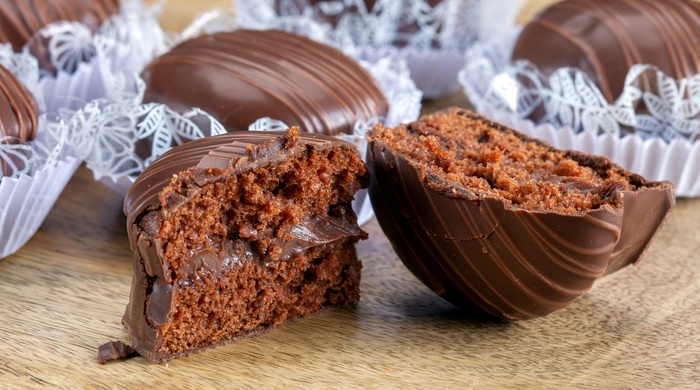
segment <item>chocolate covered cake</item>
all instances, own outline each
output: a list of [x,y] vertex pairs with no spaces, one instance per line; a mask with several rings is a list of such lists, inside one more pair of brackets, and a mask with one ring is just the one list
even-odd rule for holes
[[509,319],[527,319],[544,316],[567,305],[591,288],[595,279],[638,261],[675,204],[674,189],[670,182],[651,182],[612,163],[609,159],[574,151],[562,151],[463,109],[451,108],[421,118],[416,122],[393,129],[377,127],[368,134],[368,163],[371,174],[370,196],[378,220],[401,260],[424,283],[444,298],[463,308]]
[[352,134],[355,123],[387,115],[388,104],[379,86],[372,76],[353,60],[335,49],[295,34],[276,30],[238,30],[202,36],[183,42],[148,65],[140,75],[147,85],[143,103],[156,102],[166,104],[178,112],[184,112],[196,107],[204,110],[224,125],[228,131],[245,131],[253,122],[262,117],[269,117],[282,121],[289,126],[299,126],[302,131],[335,135],[341,133]]
[[35,33],[48,24],[59,21],[78,21],[95,30],[111,15],[119,12],[118,0],[0,0],[0,43],[11,43],[15,52],[21,51],[23,47]]
[[137,352],[155,362],[161,362],[266,332],[288,320],[359,301],[360,264],[354,244],[368,235],[358,227],[351,203],[355,192],[369,184],[368,173],[356,147],[329,136],[292,131],[287,132],[236,132],[189,142],[166,153],[149,166],[138,178],[127,194],[124,207],[131,246],[134,251],[134,274],[130,302],[122,319]]
[[[552,5],[525,26],[513,49],[512,60],[525,59],[535,64],[542,73],[549,75],[560,67],[572,67],[582,69],[598,87],[608,102],[612,103],[621,95],[627,73],[634,64],[651,64],[675,79],[690,77],[700,73],[700,43],[697,38],[700,34],[700,3],[690,0],[611,0],[601,1],[579,0],[566,0]],[[657,82],[649,79],[646,84]],[[644,89],[649,86],[639,85]]]

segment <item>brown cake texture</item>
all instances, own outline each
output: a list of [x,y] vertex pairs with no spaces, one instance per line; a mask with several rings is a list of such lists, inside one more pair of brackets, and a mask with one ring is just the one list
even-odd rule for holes
[[575,151],[562,151],[464,109],[452,108],[420,118],[417,122],[392,129],[377,127],[368,134],[368,163],[371,174],[370,196],[378,221],[402,261],[426,285],[451,302],[465,309],[508,319],[528,319],[544,316],[571,303],[574,299],[590,289],[596,279],[638,261],[676,203],[671,182],[653,182],[619,167],[606,158]]
[[143,356],[157,363],[265,332],[289,320],[343,305],[357,303],[360,297],[359,284],[362,265],[356,254],[355,244],[368,235],[358,227],[351,203],[355,192],[369,184],[368,171],[356,148],[348,143],[320,134],[298,133],[294,128],[288,132],[236,132],[189,142],[166,153],[148,167],[129,190],[125,202],[130,241],[134,253],[134,275],[130,301],[122,321],[128,330],[135,349]]

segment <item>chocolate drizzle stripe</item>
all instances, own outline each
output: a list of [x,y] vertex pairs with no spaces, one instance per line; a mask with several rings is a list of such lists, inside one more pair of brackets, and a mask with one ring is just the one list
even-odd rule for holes
[[[164,66],[174,66],[184,64],[188,64],[217,71],[230,77],[234,77],[255,87],[277,101],[276,104],[283,106],[294,112],[300,112],[297,118],[305,128],[329,128],[330,126],[325,119],[326,115],[311,95],[303,93],[307,90],[291,84],[278,81],[287,79],[281,75],[268,74],[258,63],[247,61],[231,56],[223,61],[215,61],[209,53],[215,51],[202,51],[201,55],[188,57],[181,55],[176,58],[165,58],[157,65]],[[237,68],[231,68],[235,64],[241,65]],[[220,65],[226,63],[226,67]]]
[[[500,250],[509,253],[514,260],[534,277],[565,295],[570,297],[570,300],[564,303],[547,298],[538,293],[524,283],[522,276],[519,277],[503,259],[486,239],[486,247],[490,249],[487,254],[498,266],[505,275],[507,275],[511,282],[529,297],[540,305],[553,310],[564,307],[576,297],[587,290],[579,291],[563,287],[548,278],[527,261],[527,256],[523,254],[505,230],[497,227],[492,234],[497,236],[503,246]],[[534,315],[523,310],[516,305],[512,306],[523,314]],[[487,206],[487,214],[493,218],[494,214],[491,208]],[[517,217],[521,218],[521,214],[516,214]]]
[[[607,223],[591,223],[596,228],[609,231],[613,233],[614,238],[609,244],[588,249],[564,239],[559,235],[550,227],[545,224],[535,215],[526,215],[518,214],[524,224],[531,233],[533,238],[554,251],[560,258],[568,263],[567,267],[571,267],[571,272],[579,272],[584,271],[580,275],[584,277],[597,276],[601,270],[586,266],[580,262],[565,254],[562,247],[578,255],[593,256],[609,253],[611,253],[619,239],[620,235],[620,227]],[[580,218],[589,223],[597,220],[589,215],[585,215]],[[560,265],[564,268],[564,263]]]
[[[519,215],[517,216],[528,230],[530,234],[530,238],[540,246],[547,248],[546,255],[552,264],[560,268],[581,278],[589,279],[603,276],[604,268],[602,270],[586,266],[579,261],[573,256],[578,255],[590,256],[592,254],[573,250],[574,254],[568,256],[559,246],[567,246],[572,244],[566,240],[554,238],[548,239],[535,227],[532,221],[538,218]],[[614,247],[615,241],[613,245],[609,245],[606,251],[600,251],[594,255],[599,255],[607,253],[611,253]],[[587,289],[582,291],[584,293]]]
[[[523,269],[527,271],[531,276],[562,294],[569,297],[574,298],[589,290],[590,286],[584,289],[575,289],[566,287],[550,278],[537,268],[528,260],[528,256],[521,251],[515,243],[508,232],[503,229],[497,229],[494,234],[496,234],[507,250]],[[538,299],[544,305],[551,308],[557,307],[556,301],[550,300],[540,296],[536,298],[535,290],[523,285],[523,290],[529,294],[535,299]],[[569,269],[567,270],[583,278],[591,278],[587,274],[582,275],[575,269]],[[526,224],[524,215],[517,212],[516,216],[524,226]],[[557,257],[547,253],[549,257],[554,263],[558,263]],[[532,230],[528,231],[532,234]]]
[[[269,56],[278,55],[280,61],[294,65],[306,71],[309,75],[323,79],[319,86],[325,89],[329,94],[338,98],[342,104],[348,97],[336,95],[337,92],[343,92],[359,103],[359,107],[363,110],[365,115],[371,114],[371,110],[367,104],[366,96],[377,93],[373,88],[368,88],[367,84],[355,69],[356,65],[349,62],[338,61],[338,54],[321,48],[322,46],[311,45],[307,47],[290,45],[289,50],[293,53],[292,57],[295,62],[290,61],[288,57],[279,55],[278,46],[265,41],[252,43],[251,41],[242,39],[233,39],[235,36],[229,35],[224,38],[232,41],[237,45],[248,45],[251,50],[250,53],[255,53],[255,49],[264,48]],[[308,57],[310,52],[322,61],[299,61]],[[277,32],[278,39],[284,39],[290,35]],[[341,88],[332,88],[330,83],[337,83]],[[323,62],[336,65],[336,67],[324,66]],[[299,41],[299,37],[291,36],[293,41]],[[350,110],[350,106],[346,104],[346,109]]]

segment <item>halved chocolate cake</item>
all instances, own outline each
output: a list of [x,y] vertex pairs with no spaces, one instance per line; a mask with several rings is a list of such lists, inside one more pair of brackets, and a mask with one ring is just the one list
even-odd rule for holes
[[129,190],[124,205],[131,246],[135,253],[131,299],[122,320],[138,353],[155,362],[160,362],[263,333],[288,320],[358,301],[361,264],[356,255],[355,244],[368,235],[358,227],[351,203],[355,192],[369,184],[368,170],[355,147],[330,136],[298,132],[293,129],[288,132],[236,132],[189,142],[168,152],[148,167]]
[[452,108],[422,117],[416,122],[391,129],[376,128],[370,132],[367,157],[371,175],[370,195],[377,218],[400,258],[421,281],[455,305],[509,319],[526,319],[544,316],[571,303],[574,299],[590,289],[596,279],[639,260],[675,204],[673,184],[667,181],[653,182],[620,167],[606,158],[575,151],[563,151],[466,110]]

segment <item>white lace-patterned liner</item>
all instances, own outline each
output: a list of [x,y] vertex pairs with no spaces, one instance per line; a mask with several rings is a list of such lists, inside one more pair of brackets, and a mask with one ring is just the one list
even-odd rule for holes
[[[580,150],[585,152],[609,157],[616,163],[651,180],[671,180],[676,188],[676,195],[682,197],[700,197],[700,131],[700,75],[678,80],[671,78],[653,66],[642,64],[635,65],[628,71],[622,95],[610,105],[597,87],[581,70],[570,68],[560,68],[547,78],[534,65],[526,61],[509,61],[510,51],[519,31],[513,31],[503,39],[480,42],[469,49],[466,66],[460,71],[459,80],[470,100],[479,112],[535,137],[542,138],[559,148]],[[636,86],[641,78],[657,80],[653,89],[643,91]],[[539,125],[527,119],[534,110],[545,113]],[[647,108],[643,113],[634,111],[640,104]]]
[[[372,9],[368,11],[363,0],[323,1],[312,7],[306,0],[238,0],[239,21],[242,27],[256,29],[279,29],[295,32],[335,47],[352,57],[373,62],[388,56],[404,59],[407,63],[413,79],[426,98],[435,98],[458,90],[457,74],[464,64],[464,51],[480,36],[491,36],[497,33],[493,26],[508,25],[502,21],[504,14],[515,14],[522,0],[493,1],[475,0],[445,0],[431,8],[426,0],[377,0]],[[494,24],[480,23],[480,17],[497,14],[501,17],[501,22]],[[328,18],[338,19],[335,27],[327,22]],[[406,26],[410,26],[410,32],[406,32]]]

